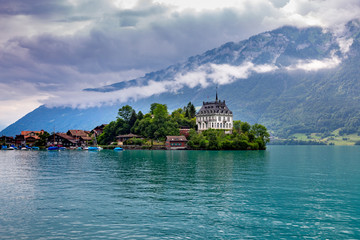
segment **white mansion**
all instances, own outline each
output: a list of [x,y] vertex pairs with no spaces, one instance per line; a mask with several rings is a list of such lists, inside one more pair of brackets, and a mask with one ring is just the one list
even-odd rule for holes
[[203,102],[203,105],[199,111],[196,115],[196,121],[199,131],[210,129],[215,129],[232,130],[233,124],[233,113],[229,110],[224,101],[218,100],[218,96],[216,92],[216,100],[213,102]]

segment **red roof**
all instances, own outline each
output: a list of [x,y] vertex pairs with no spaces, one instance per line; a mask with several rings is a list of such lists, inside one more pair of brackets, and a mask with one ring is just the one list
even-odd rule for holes
[[183,141],[187,142],[187,140],[185,136],[167,136],[167,140],[166,140],[167,142],[174,141]]
[[[23,135],[26,140],[29,137],[34,137],[35,139],[39,139],[41,138],[37,135],[45,133],[44,132],[44,130],[40,130],[42,131],[21,131],[21,135]],[[32,135],[34,136],[31,136]]]
[[89,133],[88,131],[80,130],[68,130],[67,134],[69,134],[71,136],[76,137],[74,136],[81,137],[88,137],[88,133]]

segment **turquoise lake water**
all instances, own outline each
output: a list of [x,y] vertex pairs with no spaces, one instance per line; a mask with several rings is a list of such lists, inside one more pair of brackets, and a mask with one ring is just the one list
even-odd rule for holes
[[72,151],[55,152],[37,151],[0,151],[0,239],[185,239],[297,239],[301,238],[320,239],[360,239],[360,147],[324,146],[269,146],[267,151],[134,151],[114,152],[109,150],[98,152]]

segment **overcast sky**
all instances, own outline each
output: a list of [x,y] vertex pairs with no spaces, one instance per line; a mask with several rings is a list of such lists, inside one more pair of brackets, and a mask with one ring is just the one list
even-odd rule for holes
[[[189,57],[219,46],[229,41],[240,41],[258,33],[285,25],[304,26],[320,26],[334,30],[338,30],[348,21],[360,16],[360,0],[203,0],[50,0],[0,0],[0,130],[42,104],[51,102],[55,99],[67,98],[67,104],[70,99],[86,101],[86,96],[81,90],[85,88],[101,86],[142,76],[146,72],[154,71],[185,60]],[[96,93],[92,98],[97,98]]]

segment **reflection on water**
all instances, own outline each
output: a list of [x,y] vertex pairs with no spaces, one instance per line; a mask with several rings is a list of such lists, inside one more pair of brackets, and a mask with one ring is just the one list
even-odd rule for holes
[[102,237],[108,239],[129,238],[133,239],[164,238],[218,239],[269,238],[273,239],[286,238],[317,238],[322,239],[359,238],[360,212],[358,208],[360,204],[360,163],[358,158],[360,151],[357,147],[344,147],[272,146],[266,151],[129,151],[119,152],[107,151],[95,152],[75,151],[53,152],[24,152],[18,151],[0,152],[0,235],[2,239],[71,238],[89,239]]

